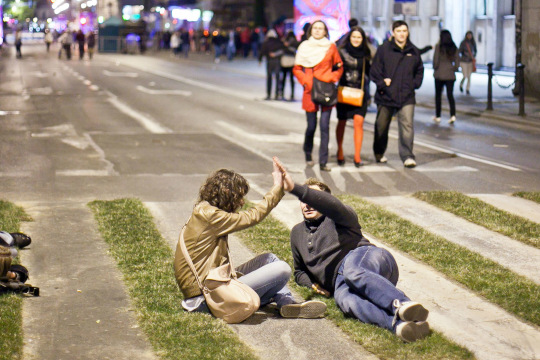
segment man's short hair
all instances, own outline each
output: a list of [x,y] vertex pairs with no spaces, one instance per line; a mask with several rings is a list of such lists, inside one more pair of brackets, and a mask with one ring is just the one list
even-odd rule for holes
[[392,31],[393,31],[397,28],[404,25],[407,27],[408,30],[408,25],[405,21],[401,20],[397,20],[399,21],[395,21],[392,25]]
[[329,186],[315,178],[309,178],[303,183],[309,187],[312,186],[316,186],[320,188],[323,192],[324,191],[328,193],[331,193],[331,188],[330,190]]
[[353,27],[358,26],[359,22],[356,18],[351,18],[348,22],[349,28],[351,29]]

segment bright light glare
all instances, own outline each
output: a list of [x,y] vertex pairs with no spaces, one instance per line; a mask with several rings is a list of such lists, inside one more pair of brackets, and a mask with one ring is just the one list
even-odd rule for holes
[[98,19],[98,23],[100,24],[104,23],[104,16],[99,16]]
[[69,4],[65,3],[63,3],[63,4],[59,6],[59,7],[54,10],[55,14],[59,14],[59,13],[68,9],[69,8]]

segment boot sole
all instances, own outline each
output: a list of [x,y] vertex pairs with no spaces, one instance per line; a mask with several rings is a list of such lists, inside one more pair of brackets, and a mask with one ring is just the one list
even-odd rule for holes
[[327,307],[325,303],[318,301],[307,301],[300,304],[293,304],[285,305],[281,307],[280,312],[281,316],[285,318],[302,318],[306,319],[319,318],[323,318]]

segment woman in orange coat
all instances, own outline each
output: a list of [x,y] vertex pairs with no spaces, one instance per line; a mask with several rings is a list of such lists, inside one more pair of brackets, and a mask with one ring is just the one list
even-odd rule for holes
[[297,52],[293,72],[298,81],[304,88],[302,103],[302,108],[306,111],[307,121],[307,126],[303,148],[305,155],[306,163],[311,167],[314,163],[312,158],[313,140],[317,125],[317,113],[320,107],[322,108],[320,123],[321,142],[319,150],[319,163],[321,171],[328,171],[332,170],[327,166],[328,157],[329,129],[330,118],[332,107],[321,106],[314,103],[311,98],[311,92],[313,81],[313,77],[325,82],[337,82],[340,78],[343,72],[342,61],[339,55],[336,45],[329,40],[328,29],[326,25],[323,21],[318,20],[313,23],[308,31],[308,40],[301,43]]

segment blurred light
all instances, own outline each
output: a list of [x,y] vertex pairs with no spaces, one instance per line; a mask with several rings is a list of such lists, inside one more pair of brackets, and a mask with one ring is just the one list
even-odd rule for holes
[[161,8],[160,10],[160,14],[163,16],[164,14],[165,16],[166,10],[165,8]]
[[17,7],[16,6],[12,6],[12,11],[15,12],[17,11]]
[[123,13],[122,19],[126,21],[130,19],[130,15],[124,14]]
[[63,4],[59,6],[59,7],[54,10],[55,15],[56,14],[60,14],[59,13],[68,9],[69,8],[69,4],[65,3],[63,3]]
[[214,30],[212,34],[212,36],[217,36],[218,35],[218,31],[216,30]]
[[56,9],[61,5],[65,3],[65,1],[63,0],[57,0],[52,4],[52,8],[55,9]]
[[211,21],[212,18],[214,13],[211,11],[203,11],[202,14],[202,21],[207,22]]
[[33,19],[33,22],[37,22],[38,20],[37,16],[36,18],[35,16]]
[[86,4],[84,2],[82,5],[81,3],[81,8],[84,9],[86,8]]
[[98,23],[100,24],[104,23],[104,16],[99,16],[98,19]]
[[170,23],[166,23],[165,26],[166,29],[169,29],[170,27]]
[[135,14],[130,17],[134,20],[139,20],[141,16],[139,15],[141,14]]
[[47,20],[47,24],[48,22],[49,24],[52,22],[52,18],[48,18]]
[[181,20],[186,20],[192,22],[198,21],[199,20],[201,15],[201,11],[198,9],[190,9],[178,8],[174,8],[171,12],[171,17]]
[[87,19],[84,17],[83,16],[80,20],[81,25],[85,25],[87,23]]

